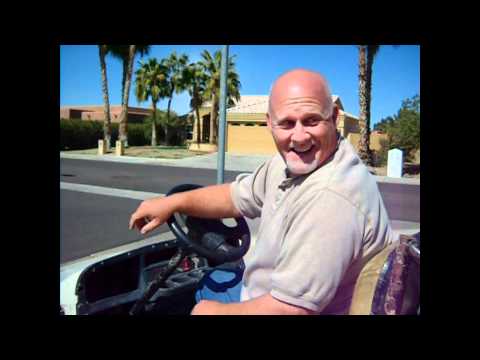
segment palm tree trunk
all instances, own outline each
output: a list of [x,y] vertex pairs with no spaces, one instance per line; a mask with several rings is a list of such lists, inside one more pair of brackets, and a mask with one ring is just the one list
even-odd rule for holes
[[371,46],[367,46],[367,53],[366,76],[366,95],[365,102],[366,106],[365,113],[365,148],[367,152],[367,164],[373,165],[373,156],[372,152],[370,148],[370,117],[371,113],[370,111],[371,107],[372,89],[372,70],[374,58],[375,54]]
[[128,66],[128,63],[125,58],[122,62],[122,69],[123,67],[122,77],[121,100],[121,104],[123,107],[124,101],[124,94],[125,84]]
[[216,94],[213,94],[212,99],[212,107],[210,119],[210,139],[209,143],[212,144],[216,144],[216,135],[217,113],[218,115],[217,106],[217,99]]
[[123,142],[126,148],[128,145],[127,129],[128,115],[128,101],[132,74],[134,57],[135,57],[135,51],[136,45],[130,45],[129,51],[129,55],[127,71],[127,75],[125,81],[125,87],[123,95],[123,99],[122,110],[120,117],[119,132],[119,140]]
[[167,144],[168,146],[168,123],[165,123],[164,126],[165,142],[164,140],[166,146]]
[[173,96],[173,91],[170,95],[167,106],[167,111],[165,127],[165,143],[168,147],[168,127],[170,123],[170,113],[171,103]]
[[152,101],[153,108],[152,125],[151,147],[155,147],[157,146],[156,129],[156,103]]
[[199,145],[201,141],[201,132],[200,121],[199,108],[197,107],[195,107],[196,116],[196,120],[197,136],[197,145]]
[[109,102],[108,87],[106,67],[105,57],[106,53],[106,45],[99,45],[99,53],[101,66],[102,86],[104,105],[104,122],[103,126],[104,138],[104,142],[106,143],[106,147],[107,151],[110,151],[111,131],[111,123]]
[[366,123],[367,109],[367,81],[366,54],[366,46],[360,44],[359,49],[359,90],[360,112],[359,120],[360,130],[360,137],[358,153],[360,158],[365,162],[369,161],[368,160],[368,152],[367,147],[368,141],[367,136],[368,136]]

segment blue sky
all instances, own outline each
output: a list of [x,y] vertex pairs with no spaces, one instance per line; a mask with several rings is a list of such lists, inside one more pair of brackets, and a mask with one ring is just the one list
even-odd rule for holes
[[[299,67],[321,72],[328,80],[333,94],[339,95],[346,111],[358,116],[359,112],[358,87],[358,49],[353,45],[230,45],[228,55],[236,55],[236,67],[242,85],[240,91],[241,95],[267,95],[274,80],[285,71]],[[372,126],[382,118],[396,114],[403,100],[420,93],[420,45],[402,45],[398,47],[383,45],[376,57],[373,69],[373,74],[371,114]],[[103,105],[99,57],[97,45],[61,45],[60,50],[60,106],[75,105]],[[212,53],[221,49],[221,45],[153,45],[150,54],[143,58],[155,57],[159,59],[166,57],[173,51],[187,54],[190,61],[200,61],[200,53],[205,49]],[[121,103],[121,85],[122,69],[120,61],[111,57],[107,57],[107,69],[110,103],[115,105]],[[189,97],[186,92],[173,97],[172,109],[181,115],[189,111]],[[134,81],[132,84],[129,105],[150,108],[151,102],[138,103],[134,95]],[[166,109],[167,100],[163,100],[156,106],[161,109]],[[138,68],[139,56],[135,60],[134,71]]]

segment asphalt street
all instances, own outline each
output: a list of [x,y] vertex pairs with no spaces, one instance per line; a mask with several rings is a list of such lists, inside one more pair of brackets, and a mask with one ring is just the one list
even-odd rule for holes
[[[211,185],[216,183],[216,178],[217,174],[216,170],[206,169],[199,169],[153,165],[134,164],[72,159],[61,159],[60,168],[60,181],[101,186],[112,188],[124,189],[162,193],[167,193],[170,189],[176,185],[184,183],[194,183],[202,185]],[[239,172],[225,171],[225,182],[233,181]]]
[[383,201],[390,219],[420,223],[420,186],[416,185],[387,183],[383,182],[378,182],[379,189],[382,195]]
[[[130,216],[140,204],[141,200],[129,199],[110,196],[105,196],[74,191],[61,190],[60,194],[61,222],[60,230],[61,248],[61,263],[89,255],[94,252],[100,251],[139,240],[145,237],[138,232],[128,229]],[[169,231],[168,226],[164,224],[158,229],[147,235],[150,236]]]
[[[97,194],[70,190],[60,190],[61,230],[60,228],[61,263],[83,257],[95,252],[126,244],[169,231],[168,226],[164,225],[146,236],[128,229],[129,215],[142,203],[140,199]],[[209,169],[173,167],[154,165],[120,163],[62,158],[60,164],[60,179],[61,183],[93,185],[101,187],[165,194],[175,185],[186,183],[209,185],[216,183],[216,170]],[[391,219],[420,223],[420,186],[404,184],[378,183],[386,207]],[[233,181],[240,172],[225,171],[225,182]]]

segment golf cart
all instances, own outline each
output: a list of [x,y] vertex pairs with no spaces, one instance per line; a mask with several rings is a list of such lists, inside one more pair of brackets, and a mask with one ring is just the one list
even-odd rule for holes
[[[155,243],[108,257],[79,268],[61,273],[61,296],[60,313],[67,315],[109,315],[113,314],[136,315],[146,315],[165,314],[172,315],[189,314],[196,303],[195,292],[206,273],[216,268],[228,269],[236,276],[232,281],[238,281],[244,265],[242,259],[249,250],[251,234],[245,218],[234,219],[234,226],[231,221],[203,219],[175,214],[167,222],[176,239]],[[420,233],[413,236],[400,236],[399,241],[391,245],[372,258],[361,271],[356,282],[349,314],[419,314]],[[199,188],[199,185],[184,184],[173,188],[167,195]]]

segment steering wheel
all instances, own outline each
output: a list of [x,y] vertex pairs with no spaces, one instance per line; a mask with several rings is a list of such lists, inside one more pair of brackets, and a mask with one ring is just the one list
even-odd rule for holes
[[[220,219],[206,219],[189,216],[186,217],[185,224],[189,231],[185,233],[174,214],[166,221],[172,232],[184,246],[192,248],[195,252],[217,264],[232,262],[239,260],[245,255],[249,248],[250,244],[250,235],[247,223],[243,217],[235,218],[236,226],[232,227],[226,226]],[[202,187],[201,185],[189,184],[182,184],[171,189],[166,196],[172,195],[176,193],[197,189]]]

